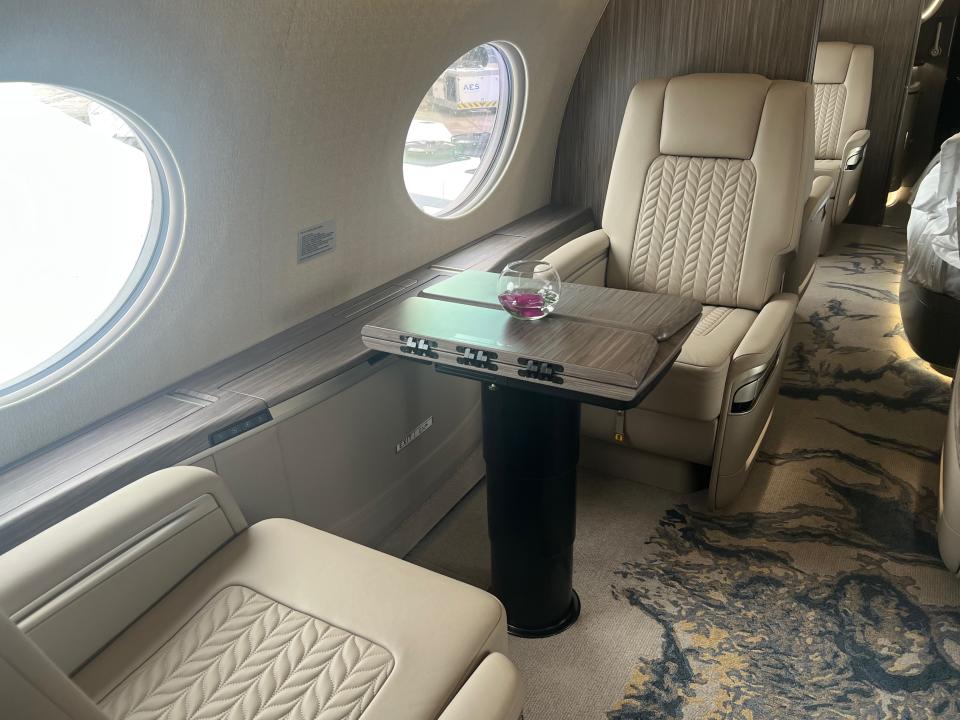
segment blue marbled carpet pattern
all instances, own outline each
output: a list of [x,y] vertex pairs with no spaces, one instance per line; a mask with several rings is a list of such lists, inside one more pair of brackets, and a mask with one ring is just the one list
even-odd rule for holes
[[960,583],[940,565],[935,536],[939,449],[946,422],[950,384],[912,353],[900,326],[897,296],[906,240],[899,234],[872,232],[869,236],[855,233],[820,261],[814,282],[800,306],[776,414],[743,496],[732,509],[715,514],[691,504],[678,506],[664,516],[643,557],[616,570],[611,590],[617,600],[663,627],[660,656],[639,659],[621,700],[607,713],[610,720],[686,718],[960,718]]

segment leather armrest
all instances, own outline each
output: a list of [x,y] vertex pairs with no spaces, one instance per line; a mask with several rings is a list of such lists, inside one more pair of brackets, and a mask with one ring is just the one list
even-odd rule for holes
[[816,265],[816,259],[823,242],[825,225],[827,221],[827,207],[834,190],[834,182],[832,177],[824,175],[815,178],[812,184],[810,193],[805,203],[800,236],[797,247],[788,263],[782,288],[786,292],[802,295],[808,286]]
[[128,625],[210,555],[246,527],[246,521],[222,479],[214,473],[198,467],[174,467],[154,473],[132,483],[31,538],[0,556],[0,608],[68,674]]
[[845,170],[852,170],[859,166],[863,159],[866,147],[871,135],[869,130],[864,129],[853,133],[846,143],[841,157],[843,161]]
[[492,653],[483,660],[440,716],[439,720],[519,720],[522,710],[522,687],[519,672],[510,660],[500,653]]
[[572,240],[546,256],[543,260],[552,264],[560,275],[562,280],[566,280],[601,258],[605,260],[609,250],[610,238],[604,230],[600,229],[578,237]]
[[0,612],[0,695],[3,699],[4,717],[28,720],[107,720],[107,718],[76,684],[72,682],[7,618]]
[[742,376],[763,369],[773,360],[782,338],[790,328],[798,302],[798,297],[790,293],[783,293],[774,297],[765,305],[740,343],[733,357],[730,376],[735,381]]
[[804,222],[805,224],[814,219],[817,214],[823,211],[832,194],[833,186],[833,179],[829,176],[823,175],[815,178],[812,184],[812,188],[804,207]]

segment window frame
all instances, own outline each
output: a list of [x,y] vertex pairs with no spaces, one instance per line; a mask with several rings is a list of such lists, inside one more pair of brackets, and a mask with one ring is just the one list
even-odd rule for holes
[[165,283],[179,254],[182,237],[184,197],[179,170],[171,152],[162,139],[146,121],[119,103],[95,93],[68,86],[29,80],[19,82],[52,87],[85,97],[99,104],[122,119],[134,133],[146,158],[152,186],[152,204],[150,220],[138,259],[117,295],[107,308],[79,335],[58,352],[20,375],[0,383],[0,408],[20,401],[44,390],[68,377],[95,360],[132,326],[155,299]]
[[[458,200],[442,211],[435,214],[428,213],[414,201],[411,192],[401,172],[401,177],[407,197],[418,211],[435,220],[450,220],[460,218],[474,210],[490,196],[502,178],[515,152],[525,115],[527,95],[527,69],[523,55],[514,44],[504,41],[484,41],[471,47],[448,63],[433,82],[442,76],[456,60],[479,47],[490,46],[498,53],[506,81],[502,77],[500,83],[500,103],[494,125],[491,132],[492,147],[488,145],[473,177],[462,192]],[[416,111],[407,125],[407,132],[416,119]],[[429,88],[420,101],[430,92]]]

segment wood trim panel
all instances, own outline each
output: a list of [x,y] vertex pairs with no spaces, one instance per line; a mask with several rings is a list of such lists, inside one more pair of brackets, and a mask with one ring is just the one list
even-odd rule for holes
[[[261,400],[226,392],[216,402],[198,410],[150,435],[139,438],[123,423],[123,415],[73,439],[69,444],[34,459],[49,470],[41,475],[32,463],[4,475],[1,496],[4,511],[0,516],[0,554],[150,472],[175,465],[209,447],[208,435],[211,430],[229,425],[267,407]],[[128,445],[114,455],[90,467],[81,467],[89,458],[81,452],[87,444],[97,445],[102,442]],[[147,415],[156,408],[154,400],[139,406],[137,413]],[[7,481],[21,486],[21,491],[8,496]],[[78,460],[64,454],[69,451],[81,451]]]
[[[57,478],[62,482],[68,481],[85,469],[98,466],[126,450],[140,439],[152,437],[202,409],[199,404],[192,404],[167,395],[162,395],[140,404],[122,413],[101,427],[101,432],[80,434],[60,444],[60,452],[43,452],[35,454],[20,464],[15,472],[5,473],[3,481],[3,491],[0,497],[0,515],[4,515],[51,488],[51,478]],[[64,456],[69,456],[72,462],[65,467],[60,462]]]
[[594,217],[588,210],[580,209],[571,213],[558,222],[552,205],[527,216],[494,234],[469,245],[433,263],[434,268],[462,271],[468,269],[499,272],[506,263],[522,259],[538,248],[544,247],[561,238],[581,230],[588,231],[594,229]]
[[[602,322],[605,326],[649,334],[660,342],[677,333],[693,319],[699,317],[702,311],[701,303],[681,296],[631,291],[566,282],[562,286],[561,296],[551,317],[589,323]],[[440,284],[424,288],[419,294],[423,297],[470,305],[497,309],[501,308],[497,295],[498,273],[467,271]]]
[[[0,553],[152,471],[178,464],[210,447],[208,435],[307,390],[372,359],[377,354],[363,346],[359,332],[368,317],[417,292],[428,284],[457,272],[425,266],[293,327],[188,378],[174,386],[0,470]],[[582,227],[592,228],[591,215],[581,208],[550,205],[505,226],[439,261],[459,269],[492,269],[548,245]]]
[[612,160],[627,99],[632,88],[639,80],[698,72],[750,72],[778,79],[808,80],[811,76],[821,0],[611,0],[588,46],[568,102],[559,139],[553,189],[553,202],[589,207],[599,222],[602,215]]
[[272,407],[340,374],[356,364],[372,359],[376,354],[363,346],[360,337],[360,331],[371,314],[384,307],[392,307],[402,300],[415,295],[425,286],[449,276],[450,272],[420,270],[410,279],[413,283],[401,294],[384,303],[369,308],[346,321],[335,312],[330,314],[333,327],[324,333],[222,385],[220,389],[256,397]]
[[825,0],[819,38],[824,41],[844,41],[872,45],[875,50],[873,86],[868,124],[871,134],[857,196],[847,222],[876,225],[882,223],[900,122],[919,32],[921,0]]
[[[423,291],[420,297],[400,303],[369,321],[362,331],[365,345],[411,359],[403,342],[407,335],[436,342],[431,357],[438,367],[446,366],[454,373],[463,367],[465,341],[474,349],[490,352],[491,365],[470,369],[470,373],[496,381],[502,378],[526,384],[528,389],[549,388],[551,392],[565,390],[585,395],[582,401],[588,404],[613,403],[613,407],[634,406],[659,382],[663,373],[661,350],[666,345],[667,357],[673,357],[701,317],[702,304],[676,296],[641,293],[570,283],[564,285],[563,295],[551,318],[537,323],[512,321],[501,309],[496,297],[497,273],[467,271]],[[534,358],[562,365],[562,388],[548,381],[517,378],[523,364],[522,358]],[[464,328],[469,328],[473,340],[465,340]]]

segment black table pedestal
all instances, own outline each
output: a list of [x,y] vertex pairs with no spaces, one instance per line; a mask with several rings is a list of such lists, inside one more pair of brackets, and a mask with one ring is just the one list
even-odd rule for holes
[[544,637],[561,632],[579,618],[580,602],[572,587],[572,556],[576,517],[576,469],[579,457],[580,405],[578,401],[486,383],[482,387],[484,447],[488,501],[488,524],[491,547],[492,593],[502,601],[507,611],[508,629],[513,636]]

